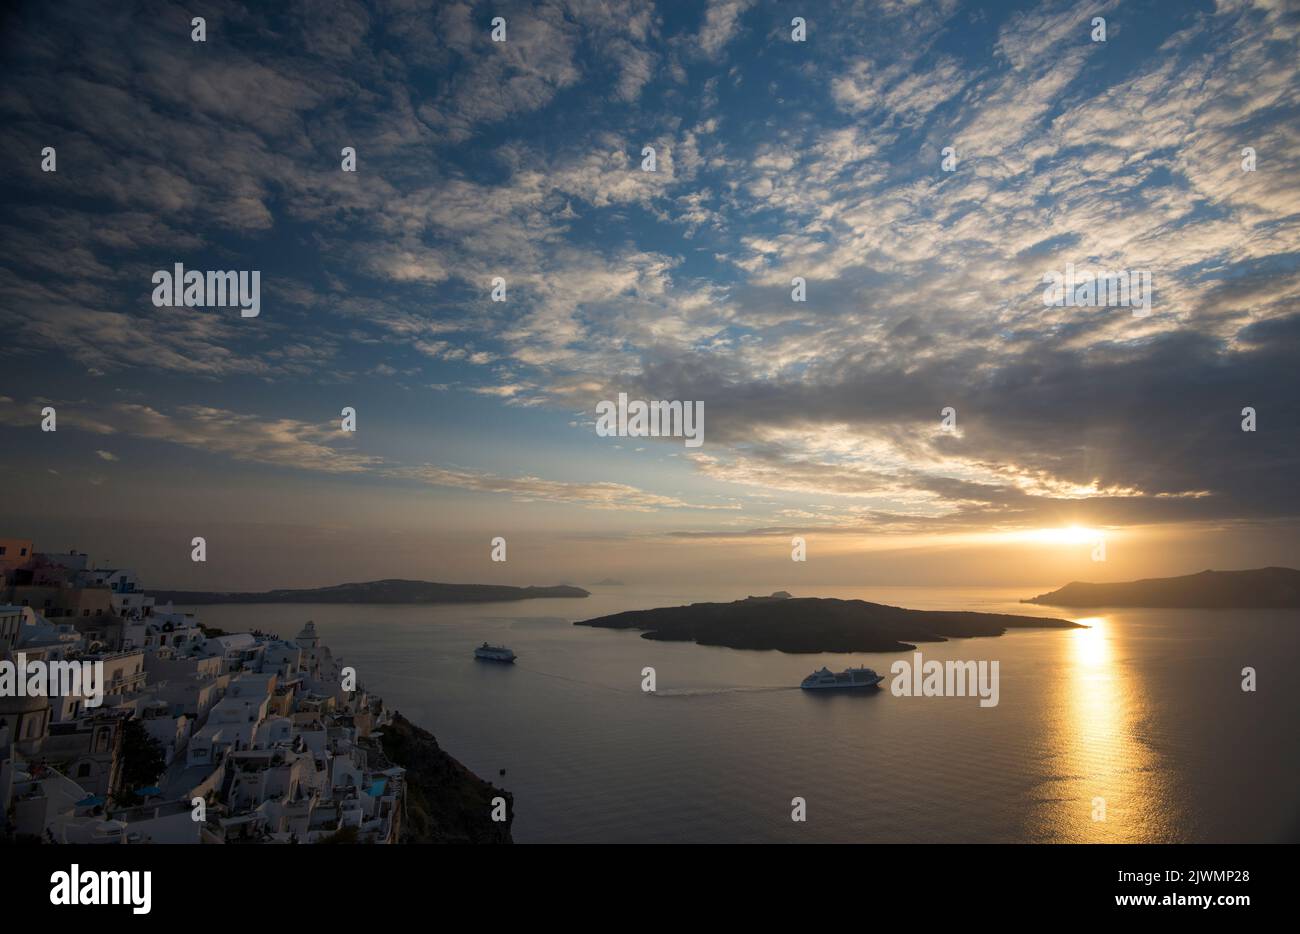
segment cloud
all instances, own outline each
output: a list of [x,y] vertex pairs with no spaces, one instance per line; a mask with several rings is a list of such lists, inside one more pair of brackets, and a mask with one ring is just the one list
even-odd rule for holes
[[714,58],[734,38],[740,27],[741,16],[753,5],[752,0],[709,0],[705,10],[704,20],[695,38],[698,49],[707,57]]
[[[507,477],[474,470],[444,468],[433,465],[407,466],[353,449],[354,437],[334,424],[315,424],[287,418],[273,419],[206,406],[181,406],[170,412],[135,403],[102,404],[83,401],[55,402],[61,431],[72,427],[99,435],[177,445],[247,463],[306,472],[359,477],[371,481],[400,480],[491,495],[504,495],[521,502],[557,502],[597,509],[648,512],[669,509],[712,510],[736,508],[729,504],[692,503],[677,497],[652,493],[624,483],[562,481],[531,476]],[[31,427],[39,422],[40,404],[0,398],[0,426]],[[119,457],[103,449],[94,452],[103,461],[117,461]]]
[[[813,26],[807,50],[748,23],[749,2],[711,2],[685,25],[644,3],[503,4],[510,41],[491,43],[481,8],[462,3],[231,9],[209,27],[223,42],[197,51],[181,29],[189,14],[168,5],[151,25],[110,18],[91,31],[61,7],[22,21],[0,98],[11,209],[0,232],[0,327],[23,380],[68,368],[78,396],[97,399],[94,419],[70,410],[71,425],[262,464],[613,509],[705,509],[720,488],[779,494],[766,513],[893,528],[1049,521],[1062,510],[1153,521],[1294,515],[1293,342],[1299,305],[1300,124],[1294,119],[1296,22],[1279,8],[1222,4],[1112,29],[1133,46],[1090,42],[1088,17],[1115,7],[1046,3],[1008,13],[901,1],[845,9]],[[359,452],[328,425],[254,414],[254,389],[300,400],[332,381],[373,382],[376,373],[546,415],[581,411],[616,391],[706,401],[710,426],[704,454],[680,460],[691,472],[642,486],[401,464]],[[263,269],[264,315],[250,322],[219,309],[154,309],[148,301],[149,272],[182,260],[195,267]],[[1114,309],[1044,308],[1040,276],[1065,264],[1153,271],[1157,303],[1147,319]],[[142,385],[168,405],[119,402],[112,391]],[[31,154],[56,139],[61,171],[43,174]],[[1261,431],[1243,434],[1235,425],[1244,404],[1261,411]],[[957,407],[959,432],[937,434],[938,411]],[[359,172],[339,171],[340,146],[358,147]],[[508,301],[487,298],[493,276],[508,281]],[[642,146],[656,147],[657,172],[640,171]],[[792,277],[807,280],[808,302],[790,301]],[[1257,150],[1258,171],[1240,171],[1245,145]],[[952,145],[958,169],[942,171],[940,150]]]
[[693,504],[678,498],[648,492],[627,484],[612,482],[581,482],[549,480],[535,477],[503,477],[476,472],[425,466],[394,471],[396,476],[412,479],[434,486],[447,487],[483,493],[504,494],[519,502],[541,501],[581,505],[589,508],[637,512],[649,512],[664,509],[716,510],[737,508],[732,505]]

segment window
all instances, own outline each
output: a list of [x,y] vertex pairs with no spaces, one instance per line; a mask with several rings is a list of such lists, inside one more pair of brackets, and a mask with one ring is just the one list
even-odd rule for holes
[[7,547],[5,546],[0,546],[0,556],[1,556],[5,555],[7,551]]
[[20,556],[26,556],[28,552],[28,548],[24,547],[20,549]]

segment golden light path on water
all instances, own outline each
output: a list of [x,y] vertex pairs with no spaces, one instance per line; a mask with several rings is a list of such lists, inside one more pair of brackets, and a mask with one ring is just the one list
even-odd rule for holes
[[1151,842],[1175,839],[1171,832],[1172,815],[1167,804],[1163,775],[1156,755],[1143,739],[1148,709],[1143,685],[1133,677],[1123,658],[1123,635],[1108,617],[1098,616],[1075,620],[1088,628],[1071,631],[1062,655],[1066,667],[1059,682],[1058,715],[1048,742],[1062,778],[1051,797],[1053,807],[1047,817],[1047,837],[1062,842]]

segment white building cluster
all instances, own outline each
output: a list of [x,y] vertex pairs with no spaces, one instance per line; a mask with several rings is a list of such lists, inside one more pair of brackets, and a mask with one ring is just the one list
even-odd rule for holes
[[[379,743],[388,716],[381,701],[361,688],[345,692],[341,662],[320,641],[311,621],[291,641],[262,633],[207,633],[193,615],[153,605],[130,570],[87,568],[86,555],[36,555],[28,542],[0,539],[10,557],[0,552],[0,658],[12,659],[21,651],[28,664],[59,660],[103,661],[103,702],[95,707],[79,696],[0,696],[0,837],[34,837],[53,843],[312,843],[327,839],[387,843],[399,839],[405,771],[386,760]],[[128,787],[129,761],[148,743],[140,729],[159,749],[165,769],[150,783]]]

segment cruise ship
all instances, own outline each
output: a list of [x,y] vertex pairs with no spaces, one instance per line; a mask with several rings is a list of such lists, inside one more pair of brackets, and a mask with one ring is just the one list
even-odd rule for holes
[[831,672],[828,668],[823,668],[811,674],[802,681],[801,688],[807,690],[864,689],[875,688],[884,678],[871,669],[866,667],[850,668],[838,673]]
[[513,663],[516,658],[515,653],[507,647],[501,646],[494,646],[485,642],[474,650],[475,659],[509,663]]

